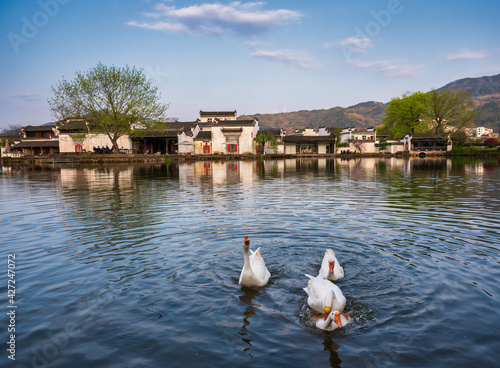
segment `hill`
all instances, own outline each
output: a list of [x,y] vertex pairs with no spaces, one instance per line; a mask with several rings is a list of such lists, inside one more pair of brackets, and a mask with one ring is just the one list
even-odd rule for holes
[[[262,128],[266,129],[273,128],[283,128],[291,133],[294,129],[311,128],[317,128],[321,126],[334,127],[351,127],[366,128],[381,125],[385,114],[386,103],[371,101],[357,104],[346,108],[340,107],[318,110],[305,110],[294,112],[271,114],[244,115],[238,118],[258,118]],[[476,104],[479,116],[476,120],[476,125],[495,129],[496,133],[500,131],[500,74],[496,75],[474,78],[466,78],[454,81],[437,90],[448,89],[463,90],[471,93]]]

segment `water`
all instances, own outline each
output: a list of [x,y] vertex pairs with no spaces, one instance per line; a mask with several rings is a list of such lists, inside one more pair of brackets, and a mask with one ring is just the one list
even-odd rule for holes
[[[0,366],[31,367],[379,367],[448,367],[495,366],[500,356],[500,172],[497,161],[470,161],[431,159],[401,159],[246,161],[199,162],[164,165],[117,166],[106,168],[3,168],[0,176],[2,281],[0,286],[4,311],[8,311],[7,286],[7,255],[15,253],[16,363],[10,364],[4,343]],[[326,248],[334,249],[347,277],[337,282],[347,299],[346,309],[353,317],[353,323],[332,332],[319,331],[313,324],[303,288],[308,284],[304,273],[316,275]],[[243,262],[242,240],[248,234],[252,249],[259,247],[272,275],[268,286],[251,290],[237,284]],[[7,342],[9,319],[4,315],[0,323],[0,341]]]

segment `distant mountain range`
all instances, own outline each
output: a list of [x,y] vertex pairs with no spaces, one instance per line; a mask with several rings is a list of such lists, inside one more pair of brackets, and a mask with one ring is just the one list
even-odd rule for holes
[[[238,118],[246,119],[255,117],[259,119],[260,125],[262,129],[283,128],[291,133],[294,129],[311,128],[317,128],[321,126],[334,127],[356,127],[360,128],[375,127],[382,124],[385,113],[385,108],[389,103],[371,101],[357,104],[346,108],[336,107],[328,109],[301,111],[284,113],[268,114],[245,115]],[[471,92],[480,116],[476,120],[476,125],[493,128],[496,132],[500,132],[500,74],[497,75],[474,78],[466,78],[454,81],[438,89],[439,90],[447,89],[462,90]]]

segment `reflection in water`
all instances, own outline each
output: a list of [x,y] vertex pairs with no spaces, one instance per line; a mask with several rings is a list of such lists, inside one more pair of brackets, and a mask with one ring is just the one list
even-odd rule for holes
[[[412,366],[494,366],[499,358],[499,304],[500,174],[497,160],[452,159],[436,158],[303,159],[236,161],[177,162],[173,164],[70,168],[46,167],[2,167],[0,178],[2,201],[1,223],[7,231],[0,233],[1,252],[17,251],[22,262],[20,303],[23,309],[23,355],[19,364],[27,366],[40,355],[50,367],[68,367],[83,361],[96,368],[127,365],[144,366],[276,367],[286,364],[305,367]],[[303,273],[317,273],[325,249],[333,247],[347,275],[338,283],[347,299],[346,310],[356,318],[347,327],[328,333],[316,329],[310,321],[303,287],[308,283]],[[247,234],[266,252],[266,262],[274,282],[262,289],[243,288],[237,284],[241,266],[241,238]],[[66,346],[55,355],[43,356],[52,336],[61,336],[76,322],[86,333],[68,337]]]
[[341,347],[342,346],[338,345],[335,341],[334,342],[331,336],[327,336],[323,342],[324,350],[329,352],[330,354],[329,363],[330,361],[330,366],[333,368],[337,367],[341,367],[342,360],[340,358],[337,352]]
[[[239,296],[239,300],[243,303],[248,305],[244,311],[243,324],[241,328],[238,333],[241,337],[241,341],[248,345],[250,347],[244,348],[244,351],[249,351],[252,344],[251,345],[252,340],[251,336],[253,332],[248,328],[247,328],[250,324],[250,319],[256,315],[257,313],[256,309],[262,306],[254,302],[254,299],[262,295],[267,294],[259,289],[242,286],[240,290],[244,293]],[[250,356],[252,354],[248,353]]]

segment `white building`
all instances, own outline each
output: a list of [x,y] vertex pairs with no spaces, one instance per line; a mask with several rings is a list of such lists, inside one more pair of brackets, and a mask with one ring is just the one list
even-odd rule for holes
[[[59,152],[63,153],[76,152],[93,152],[95,148],[103,148],[107,147],[111,150],[113,146],[111,140],[106,134],[98,134],[90,133],[89,122],[82,119],[69,119],[67,120],[56,123],[56,128],[59,139]],[[118,149],[123,152],[130,153],[132,149],[132,143],[128,135],[122,135],[117,141]]]

